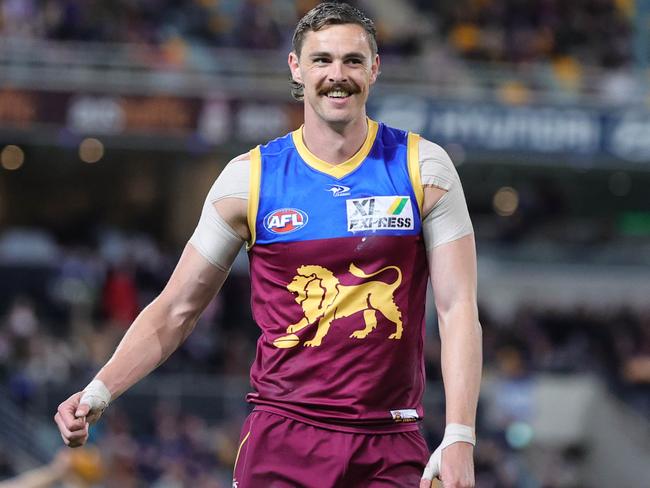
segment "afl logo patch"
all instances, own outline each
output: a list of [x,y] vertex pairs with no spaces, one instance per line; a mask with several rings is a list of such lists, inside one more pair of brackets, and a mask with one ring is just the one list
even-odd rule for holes
[[264,227],[271,232],[277,234],[286,234],[300,229],[306,225],[308,220],[307,214],[301,210],[290,208],[283,208],[271,212],[264,217]]

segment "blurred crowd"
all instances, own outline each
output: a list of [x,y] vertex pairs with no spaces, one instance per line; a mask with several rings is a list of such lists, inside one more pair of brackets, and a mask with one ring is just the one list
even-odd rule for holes
[[[417,56],[420,68],[417,73],[469,97],[485,84],[494,89],[499,100],[505,103],[518,104],[543,100],[558,102],[577,101],[582,95],[599,97],[608,104],[635,103],[647,97],[647,82],[634,71],[634,2],[630,0],[583,0],[567,2],[559,0],[462,0],[394,2],[390,0],[358,0],[348,2],[359,6],[375,20],[381,53],[399,58]],[[115,56],[108,64],[122,65],[134,62],[155,69],[222,69],[219,58],[212,47],[289,51],[297,19],[319,2],[315,0],[140,0],[136,1],[26,0],[0,0],[0,40],[19,41],[22,48],[28,40],[49,40],[94,43],[128,43],[129,49],[110,49],[98,57]]]
[[[407,53],[420,50],[424,45],[423,31],[415,26],[412,32],[400,32],[390,24],[409,16],[424,19],[430,27],[429,32],[448,42],[462,56],[469,59],[518,63],[551,60],[609,67],[618,67],[630,61],[634,2],[630,0],[583,0],[568,2],[557,0],[537,0],[526,2],[511,0],[468,0],[435,2],[416,0],[396,4],[382,0],[374,2],[360,0],[347,2],[366,10],[376,20],[382,49],[388,52]],[[196,0],[190,1],[168,0],[107,1],[55,0],[2,0],[0,4],[0,36],[75,41],[142,43],[162,45],[168,42],[262,49],[288,48],[297,20],[320,1],[314,0]]]
[[215,46],[268,49],[287,47],[297,19],[319,2],[307,0],[298,1],[288,0],[193,0],[189,1],[169,0],[106,1],[56,0],[3,0],[0,4],[0,32],[5,36],[73,41],[143,43],[161,45],[168,42],[195,44],[207,44]]
[[[36,232],[29,240],[23,230],[21,251],[11,246],[11,236],[5,233],[0,241],[0,282],[5,284],[0,305],[0,383],[18,407],[28,409],[44,388],[56,386],[65,391],[82,379],[87,380],[107,359],[135,315],[163,288],[177,257],[146,236],[127,236],[114,231],[103,233],[96,246],[60,246]],[[644,312],[622,309],[605,314],[584,308],[566,311],[554,311],[521,307],[509,323],[496,320],[481,306],[486,374],[501,378],[514,399],[526,394],[528,381],[537,372],[596,374],[641,412],[650,412],[650,309]],[[117,405],[110,408],[106,419],[93,430],[94,441],[101,445],[102,459],[112,476],[105,486],[206,487],[229,486],[229,470],[236,454],[239,430],[246,409],[226,415],[218,425],[210,425],[202,418],[161,402],[150,418],[134,420]],[[219,295],[208,308],[187,342],[161,368],[157,374],[181,373],[241,377],[247,375],[254,356],[258,331],[250,315],[248,277],[243,256]],[[570,484],[542,484],[518,461],[522,454],[506,437],[508,422],[495,424],[481,417],[481,444],[477,449],[477,477],[480,487],[574,486]],[[441,380],[439,342],[434,338],[427,342],[426,365],[429,381]],[[428,442],[436,446],[444,420],[429,407]],[[570,471],[575,452],[568,451],[559,455]],[[504,408],[518,409],[521,402],[504,400]],[[13,468],[5,463],[2,474],[9,477]]]
[[453,2],[442,2],[442,7],[436,2],[417,1],[421,9],[428,9],[432,15],[443,9],[443,14],[438,16],[441,23],[441,31],[455,49],[465,57],[475,60],[520,63],[551,60],[614,68],[630,62],[632,54],[632,17],[635,2],[628,0],[581,0],[569,2],[558,0],[536,0],[525,2],[510,0],[464,0]]

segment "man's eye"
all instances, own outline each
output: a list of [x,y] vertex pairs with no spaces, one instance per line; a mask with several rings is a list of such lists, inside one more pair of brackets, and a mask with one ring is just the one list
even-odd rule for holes
[[326,63],[328,61],[327,58],[315,58],[314,61],[316,63]]

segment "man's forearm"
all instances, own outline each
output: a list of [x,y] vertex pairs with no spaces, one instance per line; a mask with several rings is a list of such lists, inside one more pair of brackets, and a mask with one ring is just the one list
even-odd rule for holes
[[228,273],[212,265],[190,245],[187,245],[167,285],[159,297],[143,310],[130,327],[111,358],[96,376],[108,389],[113,400],[149,373],[169,357],[180,345],[191,332],[202,312],[224,283]]
[[475,302],[457,302],[448,310],[439,314],[439,327],[441,339],[441,362],[446,400],[446,423],[456,423],[475,427],[476,413],[481,379],[482,363],[482,333]]
[[159,297],[142,311],[125,334],[110,360],[106,364],[95,377],[104,383],[110,392],[113,400],[152,371],[169,357],[179,346],[191,331],[198,317],[191,316],[174,313],[169,306]]

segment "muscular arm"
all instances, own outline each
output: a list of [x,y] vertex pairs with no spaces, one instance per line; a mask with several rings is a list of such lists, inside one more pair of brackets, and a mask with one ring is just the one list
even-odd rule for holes
[[[431,280],[434,291],[441,341],[441,362],[446,399],[446,422],[474,426],[480,385],[482,365],[482,337],[477,308],[477,281],[475,244],[473,233],[434,247],[428,251],[428,263]],[[426,214],[445,195],[446,191],[435,187],[425,187],[424,209]]]
[[139,315],[128,330],[111,358],[95,377],[103,382],[111,393],[112,398],[116,398],[166,360],[182,343],[193,329],[201,313],[220,288],[228,274],[211,264],[189,243],[185,248],[175,270],[161,294],[148,305]]
[[187,244],[173,273],[162,293],[141,312],[125,334],[110,360],[104,365],[86,391],[91,391],[92,385],[99,383],[103,390],[108,390],[109,397],[96,404],[92,401],[82,400],[83,392],[76,393],[60,404],[54,418],[65,444],[71,447],[79,447],[87,441],[89,424],[97,420],[110,399],[116,398],[152,371],[170,356],[192,331],[201,313],[225,281],[228,272],[215,266],[203,257],[191,244]]
[[[213,264],[189,242],[186,246],[176,267],[164,289],[158,297],[140,313],[123,338],[112,357],[95,377],[103,382],[111,393],[112,398],[117,397],[149,373],[167,359],[182,343],[192,331],[200,315],[222,286],[228,273]],[[246,201],[238,198],[226,198],[211,204],[228,226],[237,233],[243,242],[249,235],[246,219]]]
[[434,248],[429,257],[429,266],[438,314],[441,343],[441,362],[446,400],[446,422],[474,426],[480,385],[482,364],[481,328],[478,319],[476,299],[476,262],[475,247],[473,235],[469,235]]
[[237,193],[231,194],[232,188],[246,187],[246,183],[233,181],[233,168],[240,164],[246,155],[242,155],[234,159],[221,174],[207,196],[197,229],[186,246],[177,266],[161,294],[141,312],[129,329],[110,360],[95,377],[105,384],[114,399],[163,362],[178,348],[191,332],[204,309],[223,285],[238,249],[244,241],[250,239],[247,221],[247,200]]
[[[426,141],[420,149],[424,187],[423,213],[426,217],[423,225],[429,270],[435,298],[441,342],[441,361],[446,403],[446,424],[460,424],[474,429],[481,377],[482,363],[482,337],[477,308],[477,285],[476,256],[474,236],[459,177],[452,163],[442,149]],[[440,448],[442,460],[438,467],[443,484],[453,488],[474,486],[473,458],[473,445],[469,442],[456,442]],[[430,479],[422,479],[421,487],[430,488]]]
[[[212,199],[212,191],[208,196],[196,231],[185,248],[173,273],[161,294],[142,311],[130,327],[111,358],[98,373],[86,392],[93,392],[98,401],[82,399],[83,392],[78,392],[59,405],[55,418],[65,444],[74,447],[84,444],[88,435],[88,423],[96,420],[110,399],[116,398],[152,371],[169,357],[182,343],[192,331],[201,313],[219,290],[227,277],[230,267],[243,243],[249,236],[247,224],[246,200],[235,198]],[[91,389],[94,384],[99,385],[99,395]],[[227,182],[219,181],[222,186]]]
[[[441,343],[441,361],[446,403],[446,425],[459,424],[474,428],[481,377],[482,361],[482,335],[476,306],[476,263],[474,237],[470,234],[434,248],[429,255],[429,266],[438,314]],[[473,446],[470,442],[457,442],[441,449],[440,478],[445,486],[456,488],[468,488],[474,485]],[[420,487],[430,488],[432,482],[423,480]]]

